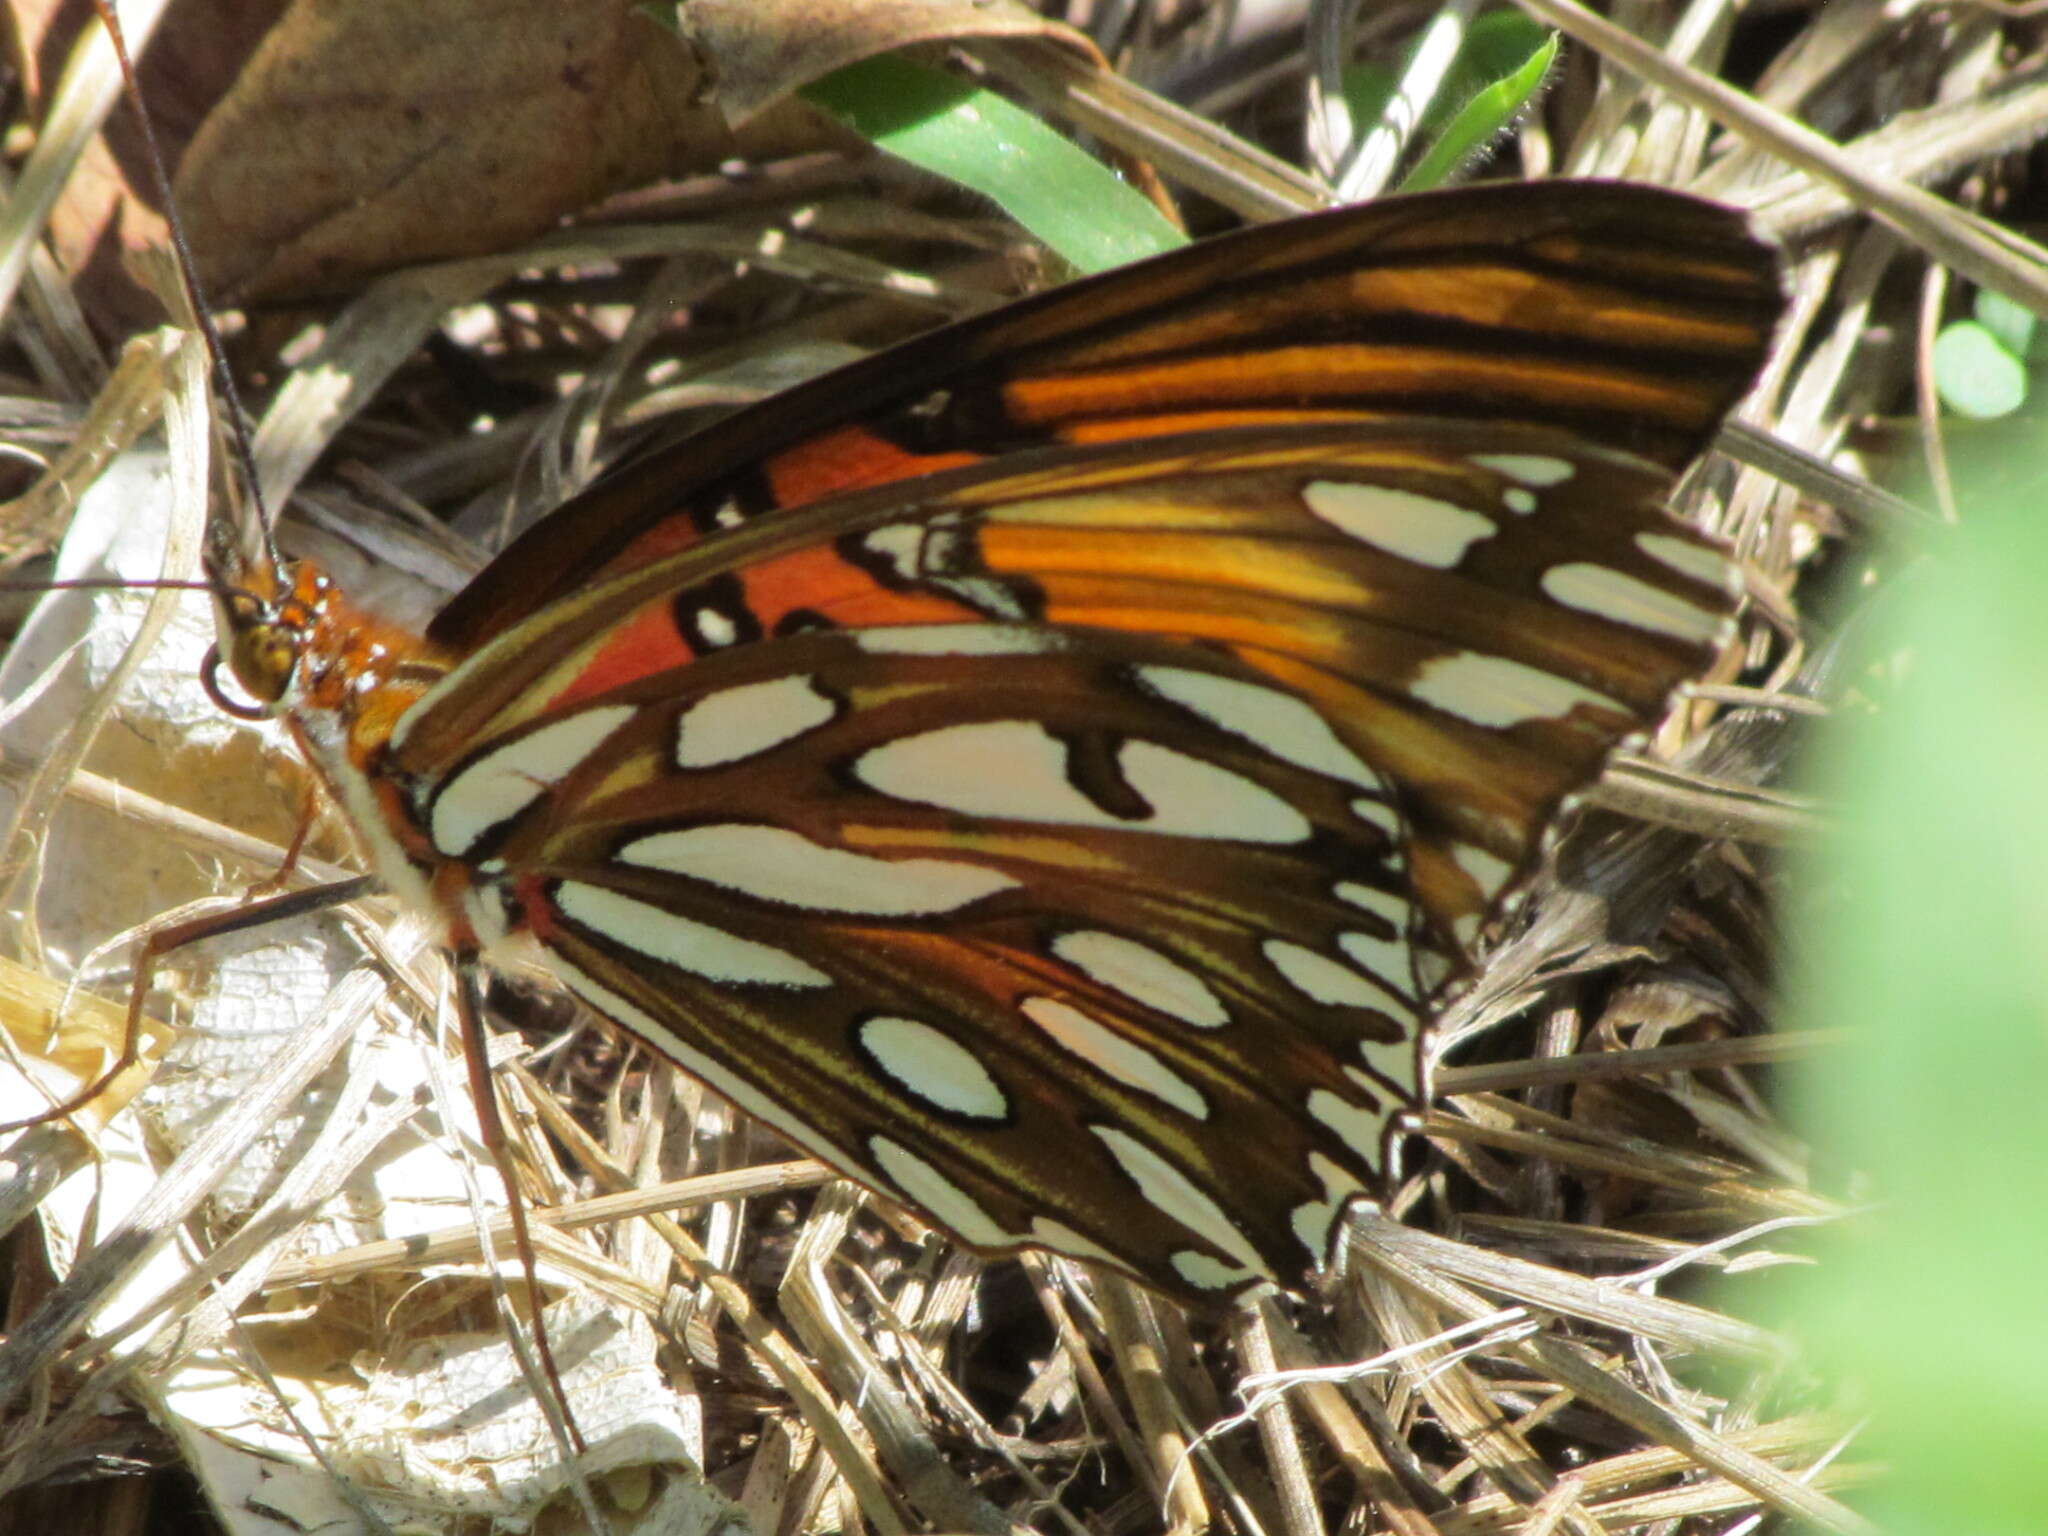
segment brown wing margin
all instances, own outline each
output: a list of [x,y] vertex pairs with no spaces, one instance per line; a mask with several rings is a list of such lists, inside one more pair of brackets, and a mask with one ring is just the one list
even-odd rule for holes
[[1315,415],[1426,415],[1550,425],[1677,469],[1693,457],[1753,379],[1782,306],[1777,259],[1737,211],[1661,189],[1618,182],[1558,181],[1478,187],[1395,199],[1251,228],[1051,291],[941,329],[807,383],[627,465],[546,516],[481,573],[432,623],[430,639],[461,652],[484,643],[550,600],[584,586],[671,518],[695,524],[728,502],[749,514],[777,508],[773,472],[838,433],[880,449],[853,483],[873,485],[1014,448],[1088,436],[1144,436]]

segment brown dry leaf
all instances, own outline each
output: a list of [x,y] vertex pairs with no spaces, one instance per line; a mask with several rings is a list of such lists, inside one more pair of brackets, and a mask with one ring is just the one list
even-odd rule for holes
[[850,142],[842,129],[787,94],[837,66],[902,44],[968,36],[1048,34],[1051,25],[1019,8],[937,0],[826,6],[749,1],[686,6],[687,43],[626,0],[562,6],[558,0],[460,0],[425,8],[409,0],[294,0],[194,138],[177,175],[177,192],[203,275],[226,298],[274,297],[323,289],[400,264],[500,250],[607,196],[663,176],[706,170],[734,156],[761,159]]
[[1042,17],[1011,0],[677,0],[677,23],[710,69],[716,101],[733,122],[742,124],[780,97],[835,70],[881,52],[917,44],[974,38],[1042,37],[1072,47],[1093,63],[1104,61],[1086,36]]

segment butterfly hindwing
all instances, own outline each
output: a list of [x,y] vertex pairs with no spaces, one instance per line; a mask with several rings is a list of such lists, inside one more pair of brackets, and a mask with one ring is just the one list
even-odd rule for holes
[[[584,1000],[822,1156],[991,1251],[1032,1244],[1111,1261],[1179,1294],[1211,1297],[1315,1263],[1341,1204],[1376,1187],[1385,1131],[1421,1094],[1417,1044],[1434,996],[1466,967],[1480,923],[1532,864],[1561,805],[1723,645],[1732,603],[1725,556],[1662,511],[1663,469],[1553,429],[1429,421],[1273,426],[1023,452],[763,518],[554,603],[463,662],[399,724],[390,765],[441,855],[476,869],[484,927],[529,928]],[[748,609],[762,633],[702,650],[707,592],[805,593],[813,623],[776,633],[776,614]]]

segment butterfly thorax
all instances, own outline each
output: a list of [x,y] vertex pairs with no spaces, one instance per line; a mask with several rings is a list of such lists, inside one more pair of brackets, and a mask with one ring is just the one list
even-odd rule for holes
[[470,941],[459,896],[448,884],[467,884],[462,872],[437,852],[418,824],[403,780],[383,770],[393,730],[404,713],[447,672],[447,663],[423,637],[357,608],[316,564],[303,560],[252,572],[223,599],[223,653],[238,684],[269,713],[286,724],[349,822],[374,870],[415,910],[443,913],[449,941],[462,946]]

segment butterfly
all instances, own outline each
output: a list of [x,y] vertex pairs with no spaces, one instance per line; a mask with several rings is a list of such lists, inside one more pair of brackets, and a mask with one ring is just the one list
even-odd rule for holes
[[1537,865],[1559,813],[1728,646],[1736,597],[1728,553],[1666,511],[1662,500],[1758,371],[1782,306],[1776,259],[1732,210],[1640,185],[1563,181],[1424,194],[1256,227],[1036,296],[872,356],[631,462],[549,513],[415,635],[363,613],[311,562],[275,562],[217,529],[208,549],[227,667],[255,707],[285,720],[387,886],[430,915],[463,968],[529,943],[588,1007],[838,1170],[989,1255],[1033,1247],[1112,1266],[1177,1299],[1213,1306],[1260,1282],[1294,1285],[1327,1258],[1345,1207],[1378,1195],[1394,1138],[1427,1095],[1423,1046],[1432,1010],[1471,969],[1482,931]]

